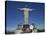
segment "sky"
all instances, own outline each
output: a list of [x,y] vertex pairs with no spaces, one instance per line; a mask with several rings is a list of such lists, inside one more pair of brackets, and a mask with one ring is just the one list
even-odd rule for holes
[[[37,29],[44,29],[44,3],[40,3],[28,2],[22,2],[12,1],[8,1],[6,4],[7,8],[6,6],[6,29],[9,30],[16,30],[18,24],[22,24],[23,26],[24,22],[24,12],[20,10],[17,9],[19,8],[23,8],[27,7],[33,10],[31,11],[29,11],[28,24],[32,25],[30,24],[34,23]],[[26,5],[28,6],[25,6]]]

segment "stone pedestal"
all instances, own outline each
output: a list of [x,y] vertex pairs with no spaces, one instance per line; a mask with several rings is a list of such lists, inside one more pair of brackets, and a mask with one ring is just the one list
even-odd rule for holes
[[23,32],[26,33],[30,32],[29,24],[25,24],[24,26],[23,24]]

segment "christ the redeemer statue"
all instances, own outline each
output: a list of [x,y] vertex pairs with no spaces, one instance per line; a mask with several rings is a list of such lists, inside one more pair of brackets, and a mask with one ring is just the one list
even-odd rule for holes
[[28,23],[29,11],[32,11],[32,9],[28,8],[17,8],[24,11],[24,24],[28,24]]
[[29,15],[29,11],[32,11],[32,9],[26,7],[24,8],[18,8],[19,10],[23,10],[24,12],[24,23],[23,28],[23,32],[29,32],[30,30],[29,31],[30,27],[29,29],[28,19]]

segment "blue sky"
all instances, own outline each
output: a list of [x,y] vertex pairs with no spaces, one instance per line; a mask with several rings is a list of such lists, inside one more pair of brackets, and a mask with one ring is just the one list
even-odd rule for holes
[[26,2],[20,2],[10,1],[8,2],[7,3],[7,9],[6,13],[7,11],[6,17],[7,21],[6,19],[7,23],[6,21],[7,26],[7,30],[16,30],[17,26],[17,24],[22,24],[23,26],[24,20],[24,12],[21,11],[16,8],[24,8],[26,4],[28,8],[34,9],[36,9],[31,11],[31,13],[29,10],[29,16],[28,23],[31,25],[33,22],[38,29],[43,29],[44,27],[44,3],[32,3],[28,2],[30,3]]

